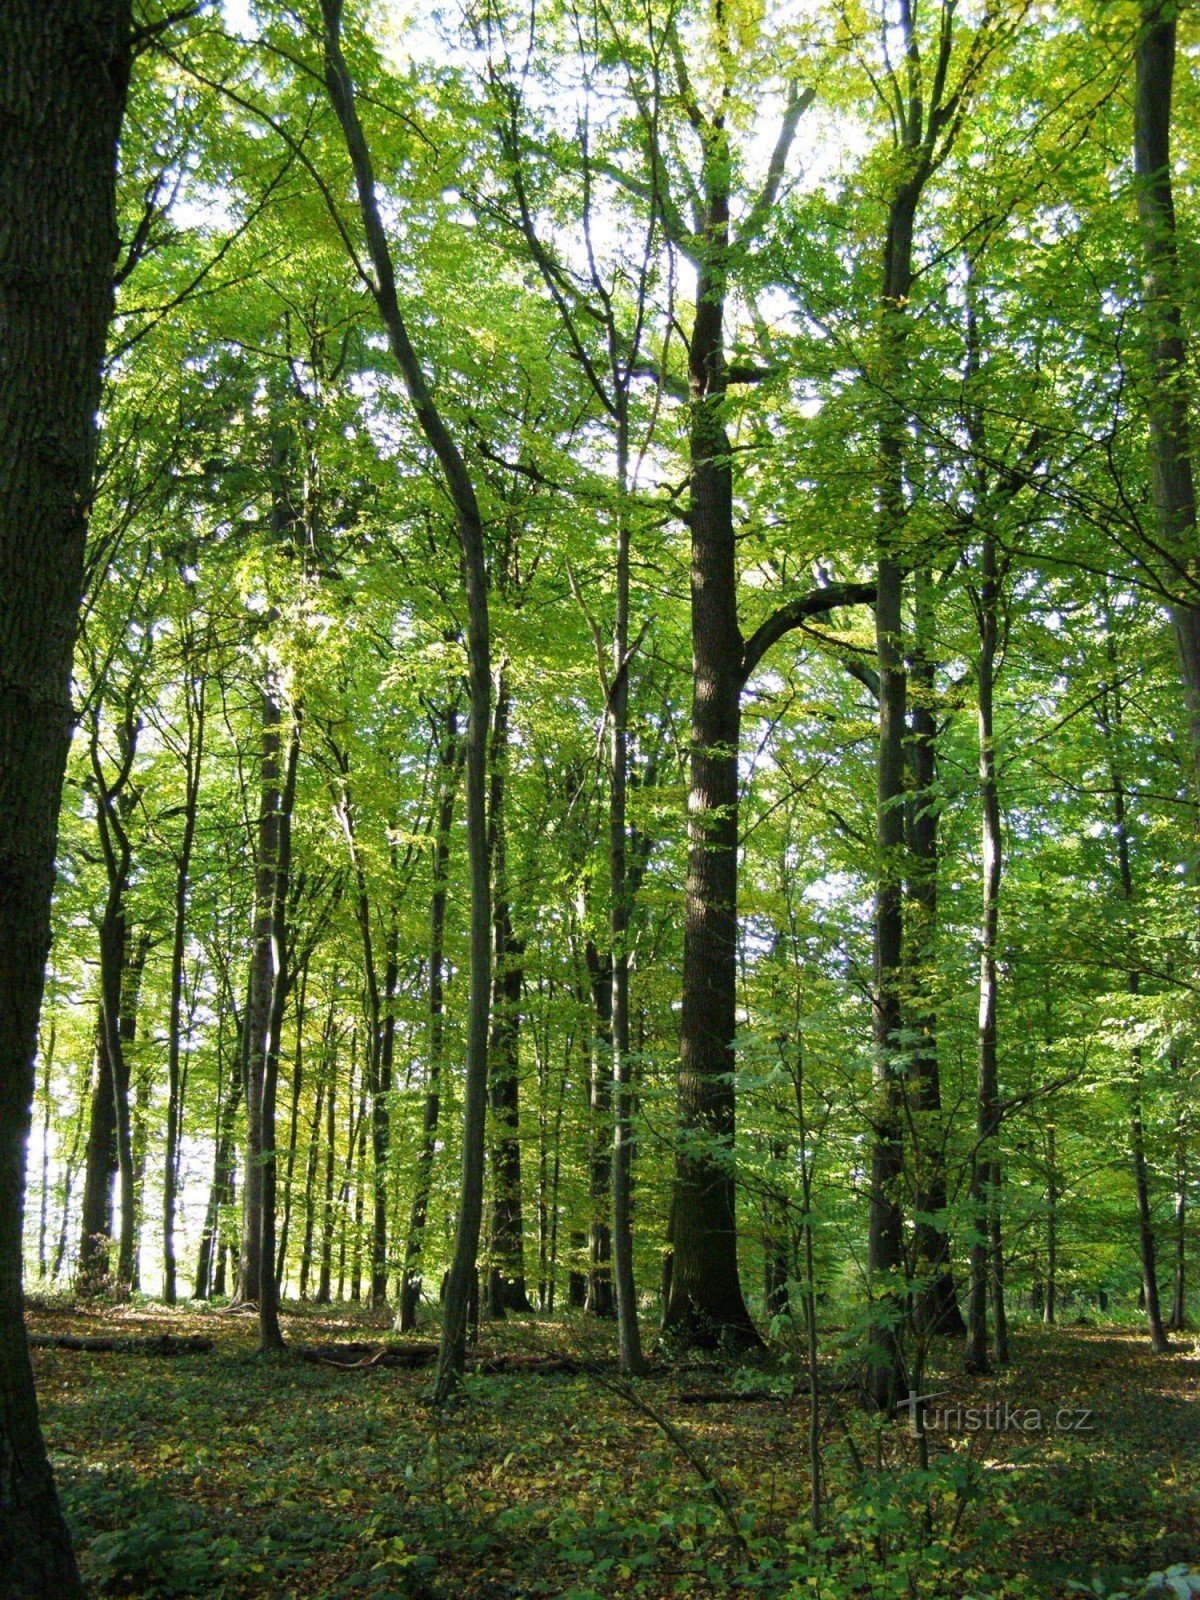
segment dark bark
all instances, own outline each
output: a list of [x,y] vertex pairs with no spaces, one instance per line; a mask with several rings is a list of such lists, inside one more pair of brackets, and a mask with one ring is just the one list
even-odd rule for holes
[[113,1216],[112,1187],[117,1170],[116,1127],[116,1110],[102,1018],[97,1016],[94,1061],[91,1084],[89,1130],[86,1149],[81,1212],[81,1233],[76,1282],[77,1292],[86,1296],[101,1291],[108,1283]]
[[869,1342],[869,1385],[874,1402],[884,1411],[893,1408],[903,1388],[899,1346],[903,1299],[899,1281],[904,1268],[900,1188],[904,1163],[900,1093],[903,962],[903,885],[905,877],[904,796],[907,683],[904,662],[902,611],[906,509],[904,478],[905,419],[897,393],[902,376],[912,267],[913,226],[924,174],[919,174],[896,190],[889,208],[881,301],[881,355],[884,374],[878,442],[879,508],[876,590],[876,666],[879,688],[876,818],[877,874],[874,915],[873,990],[873,1104],[867,1262],[869,1291],[875,1304]]
[[689,1344],[754,1346],[760,1341],[744,1300],[738,1270],[734,1160],[735,1128],[738,781],[737,762],[744,652],[737,612],[732,450],[726,427],[727,386],[724,323],[729,248],[729,147],[723,127],[707,129],[705,238],[699,256],[689,359],[689,455],[693,677],[678,1107],[679,1144],[675,1161],[673,1269],[663,1328]]
[[44,1447],[25,1332],[22,1269],[24,1156],[30,1128],[37,1032],[48,949],[58,812],[73,715],[69,687],[92,487],[100,380],[118,244],[115,201],[116,155],[131,63],[130,8],[126,0],[10,0],[0,11],[0,460],[0,817],[0,1180],[0,1590],[11,1600],[73,1600],[82,1590]]
[[1172,89],[1176,49],[1176,5],[1173,0],[1141,0],[1134,100],[1134,159],[1143,260],[1144,299],[1154,372],[1149,399],[1150,463],[1158,549],[1168,564],[1165,580],[1180,596],[1171,610],[1190,731],[1194,782],[1200,791],[1200,565],[1196,544],[1196,509],[1189,413],[1190,400],[1187,343],[1182,311],[1184,299],[1178,263],[1170,146]]

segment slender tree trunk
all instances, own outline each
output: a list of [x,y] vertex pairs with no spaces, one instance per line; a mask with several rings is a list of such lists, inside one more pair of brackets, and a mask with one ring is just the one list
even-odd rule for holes
[[458,729],[457,706],[453,703],[447,708],[440,752],[439,792],[434,844],[427,969],[428,1063],[421,1138],[416,1160],[414,1190],[406,1240],[396,1331],[406,1333],[415,1328],[421,1292],[423,1250],[439,1124],[442,1062],[444,1051],[444,948],[448,874],[454,808],[463,755]]
[[282,1293],[284,1279],[292,1209],[293,1182],[299,1120],[299,1109],[303,1078],[303,1047],[308,975],[308,959],[301,964],[296,991],[296,1032],[292,1074],[288,1145],[285,1170],[283,1214],[275,1261],[275,1277],[278,1293]]
[[907,959],[916,1000],[912,1028],[916,1041],[911,1048],[916,1137],[914,1155],[914,1273],[918,1282],[917,1317],[926,1332],[956,1337],[966,1333],[950,1263],[950,1240],[943,1222],[947,1198],[936,1012],[928,989],[937,958],[938,828],[941,807],[937,771],[934,661],[932,657],[934,622],[931,573],[921,568],[914,576],[916,628],[909,677],[911,690],[909,763],[913,790],[908,809],[909,901],[912,912]]
[[357,1180],[354,1186],[354,1203],[351,1248],[350,1292],[349,1297],[353,1304],[361,1301],[363,1227],[365,1186],[363,1178],[366,1156],[366,1141],[368,1098],[365,1072],[360,1096],[357,1119],[356,1169]]
[[454,507],[468,617],[469,717],[466,741],[467,795],[466,803],[470,892],[470,961],[461,1181],[455,1246],[447,1287],[434,1397],[443,1402],[460,1379],[465,1363],[467,1319],[476,1270],[482,1211],[487,1098],[488,1022],[491,982],[491,916],[487,824],[487,751],[491,690],[490,632],[484,528],[471,474],[440,413],[399,306],[394,264],[378,204],[371,156],[355,106],[354,89],[340,45],[342,0],[322,0],[326,86],[351,160],[365,238],[375,275],[372,291],[418,423],[438,462]]
[[971,1183],[973,1233],[970,1255],[970,1284],[966,1362],[969,1371],[987,1371],[987,1300],[990,1288],[993,1311],[993,1349],[998,1361],[1006,1360],[1006,1321],[1004,1315],[1000,1223],[1000,1163],[996,1148],[1000,1125],[997,1065],[997,954],[999,897],[1002,867],[1000,811],[995,756],[994,705],[995,662],[998,643],[998,589],[996,544],[990,530],[984,534],[977,605],[980,648],[977,675],[979,771],[982,820],[982,854],[983,864],[978,1033],[976,1136]]
[[1046,1130],[1047,1172],[1046,1211],[1046,1274],[1042,1320],[1048,1327],[1055,1324],[1057,1307],[1057,1231],[1058,1177],[1056,1157],[1056,1142],[1055,1127],[1051,1122]]
[[321,1244],[319,1275],[316,1304],[329,1305],[331,1293],[332,1257],[336,1215],[334,1197],[337,1059],[336,1050],[331,1060],[326,1105],[326,1129]]
[[49,941],[58,812],[73,715],[69,687],[95,457],[101,366],[113,299],[113,272],[118,246],[115,198],[116,155],[131,62],[131,15],[128,0],[9,0],[0,10],[0,286],[0,609],[0,871],[0,1591],[10,1600],[76,1600],[82,1589],[43,1443],[25,1329],[22,1267],[25,1167],[34,1085],[34,1060]]
[[315,1089],[314,1110],[310,1127],[305,1169],[303,1209],[304,1222],[299,1270],[298,1297],[301,1301],[307,1300],[312,1272],[313,1249],[315,1226],[315,1188],[320,1159],[321,1134],[326,1084],[331,1068],[330,1042],[332,1037],[333,1005],[331,1001],[329,1021],[322,1050],[321,1062]]
[[70,1207],[75,1177],[78,1169],[79,1148],[83,1138],[84,1119],[90,1100],[89,1095],[81,1094],[71,1147],[66,1160],[63,1181],[63,1198],[61,1219],[51,1272],[52,1280],[57,1281],[66,1259],[70,1228]]
[[39,1196],[38,1256],[38,1280],[44,1280],[47,1273],[47,1249],[51,1121],[51,1079],[56,1037],[55,1022],[51,1019],[46,1047],[39,1052],[43,1066],[42,1089],[42,1128],[41,1177]]
[[[218,1112],[214,1146],[214,1169],[199,1248],[193,1297],[199,1300],[208,1298],[211,1289],[216,1293],[214,1264],[224,1255],[221,1227],[221,1205],[227,1199],[236,1131],[236,1119],[242,1096],[242,1052],[240,1047],[231,1064],[228,1081]],[[217,1071],[221,1072],[220,1046],[224,1030],[219,1022]]]
[[253,942],[247,998],[243,1087],[246,1107],[246,1134],[241,1257],[237,1298],[257,1305],[261,1295],[260,1251],[262,1230],[264,1152],[262,1118],[264,1074],[269,1047],[271,1001],[274,979],[272,938],[275,877],[278,846],[279,804],[280,708],[274,683],[265,683],[261,695],[260,803],[257,844]]
[[[1162,1317],[1157,1277],[1156,1253],[1143,1129],[1141,1048],[1135,1044],[1131,1051],[1133,1074],[1133,1100],[1130,1117],[1130,1139],[1138,1228],[1138,1240],[1142,1277],[1143,1308],[1146,1313],[1151,1346],[1155,1353],[1165,1353],[1170,1347]],[[1112,800],[1112,816],[1117,855],[1118,883],[1125,907],[1134,905],[1134,888],[1125,791],[1117,745],[1123,722],[1121,694],[1115,680],[1100,701],[1099,716],[1107,750]],[[1126,975],[1127,992],[1133,997],[1139,995],[1141,975],[1137,967],[1131,966]],[[1108,631],[1109,659],[1116,665],[1111,626]]]
[[491,1031],[488,1062],[488,1083],[492,1121],[492,1208],[489,1228],[487,1302],[489,1315],[500,1318],[509,1310],[525,1313],[532,1311],[525,1284],[519,1110],[519,1043],[523,984],[522,943],[513,932],[508,894],[505,803],[510,700],[506,670],[502,664],[497,675],[492,735],[488,828],[493,883],[492,910],[494,935]]
[[611,955],[602,960],[592,940],[587,941],[587,960],[593,1004],[593,1019],[589,1055],[588,1106],[588,1171],[590,1208],[588,1238],[588,1282],[585,1309],[590,1315],[606,1317],[614,1314],[611,1259],[612,1078],[613,1041],[612,1028],[612,1005],[613,995]]
[[281,1350],[284,1342],[278,1318],[278,1290],[274,1268],[276,1251],[277,1154],[275,1146],[275,1114],[283,1020],[290,983],[287,962],[288,937],[287,910],[291,855],[291,832],[300,744],[299,713],[293,708],[284,772],[272,842],[273,884],[270,912],[270,1001],[263,1053],[260,1123],[262,1161],[259,1306],[260,1351],[266,1353]]
[[187,722],[187,740],[184,752],[184,814],[182,834],[175,862],[175,875],[168,1025],[168,1090],[163,1202],[163,1297],[168,1305],[176,1302],[176,1270],[175,1231],[181,1114],[180,1091],[181,1019],[191,863],[199,801],[204,744],[206,685],[189,674],[185,687]]
[[632,1165],[633,1145],[630,1082],[629,998],[629,938],[631,890],[627,831],[629,666],[630,542],[628,483],[628,396],[623,390],[617,441],[617,462],[620,499],[616,569],[616,598],[610,702],[610,785],[609,828],[612,1061],[613,1094],[612,1201],[612,1260],[618,1327],[619,1368],[624,1375],[635,1375],[643,1369],[633,1259],[632,1224]]

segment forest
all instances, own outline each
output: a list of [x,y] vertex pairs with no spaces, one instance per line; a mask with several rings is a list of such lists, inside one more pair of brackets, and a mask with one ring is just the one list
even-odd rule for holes
[[0,7],[0,1600],[344,1600],[754,1596],[770,1600],[1200,1597],[1200,568],[1192,415],[1200,332],[1200,9],[1182,0],[266,0],[4,0]]

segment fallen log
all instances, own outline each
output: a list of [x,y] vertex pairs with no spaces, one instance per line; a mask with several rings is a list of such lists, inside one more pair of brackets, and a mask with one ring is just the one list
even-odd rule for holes
[[214,1347],[214,1339],[205,1336],[164,1334],[151,1336],[80,1335],[29,1333],[28,1342],[32,1348],[54,1348],[91,1353],[110,1353],[144,1355],[172,1356],[210,1353]]
[[722,1404],[785,1401],[791,1398],[789,1395],[768,1390],[756,1390],[734,1391],[713,1389],[705,1390],[684,1391],[676,1396],[677,1402],[685,1404]]

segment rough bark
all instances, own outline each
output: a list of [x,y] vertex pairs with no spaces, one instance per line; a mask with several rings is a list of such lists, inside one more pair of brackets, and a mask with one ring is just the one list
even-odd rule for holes
[[12,1600],[73,1600],[82,1590],[44,1449],[24,1325],[22,1258],[25,1147],[29,1134],[38,1021],[48,949],[58,811],[73,716],[69,686],[96,446],[96,416],[118,238],[115,207],[116,153],[131,64],[131,20],[128,0],[10,0],[0,11],[0,460],[0,812],[5,822],[0,834],[0,1590]]
[[1172,89],[1176,50],[1176,5],[1173,0],[1142,0],[1136,49],[1134,107],[1134,159],[1143,264],[1143,294],[1153,362],[1148,397],[1151,475],[1158,548],[1168,564],[1164,582],[1179,596],[1171,611],[1189,723],[1195,785],[1200,792],[1200,554],[1197,550],[1195,493],[1190,426],[1187,338],[1183,320],[1170,149]]
[[729,149],[724,133],[711,133],[704,248],[700,251],[689,356],[689,516],[691,539],[691,625],[693,668],[682,998],[677,1116],[680,1133],[675,1163],[673,1268],[663,1327],[689,1344],[755,1345],[760,1341],[744,1300],[738,1271],[734,1160],[735,1127],[738,780],[737,772],[744,646],[738,623],[732,453],[725,422],[728,383],[724,332],[729,226]]

